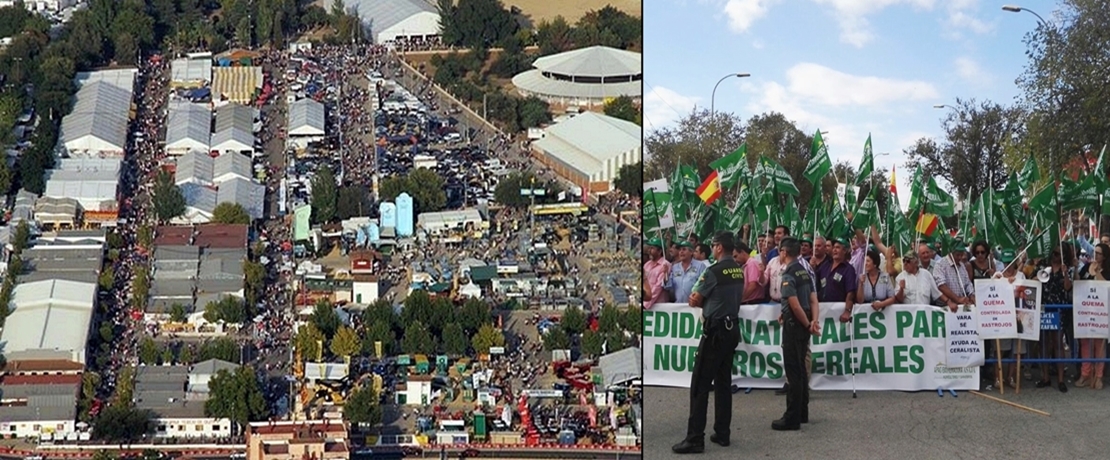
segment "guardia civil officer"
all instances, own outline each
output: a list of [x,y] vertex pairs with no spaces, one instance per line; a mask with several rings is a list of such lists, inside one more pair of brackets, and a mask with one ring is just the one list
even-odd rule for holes
[[780,319],[782,326],[782,344],[785,370],[787,381],[787,408],[782,418],[772,423],[772,429],[783,431],[800,429],[800,425],[808,422],[809,387],[805,365],[811,335],[819,334],[819,309],[817,297],[809,272],[799,262],[801,243],[796,238],[784,238],[780,245],[780,252],[783,256],[786,267],[782,274],[781,297],[782,307]]
[[686,439],[672,447],[673,452],[680,454],[704,452],[704,434],[706,426],[709,391],[714,391],[715,410],[714,433],[709,440],[723,446],[728,446],[732,411],[731,371],[734,353],[740,339],[740,333],[737,320],[745,283],[743,269],[733,258],[734,241],[731,233],[721,232],[713,236],[711,249],[716,262],[706,268],[694,286],[689,299],[689,306],[702,308],[703,335],[700,341],[691,379],[690,392],[690,412]]

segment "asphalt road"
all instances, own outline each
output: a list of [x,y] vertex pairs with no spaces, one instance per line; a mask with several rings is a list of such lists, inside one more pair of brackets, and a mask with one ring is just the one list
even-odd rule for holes
[[[1016,396],[1008,388],[1004,399],[1050,413],[1047,417],[1009,406],[964,392],[939,398],[935,392],[861,392],[855,400],[849,392],[828,391],[811,393],[810,422],[797,432],[776,432],[770,429],[771,421],[780,417],[785,409],[785,398],[767,390],[758,390],[746,395],[742,392],[734,395],[731,446],[723,447],[710,443],[706,435],[706,454],[694,458],[736,459],[741,458],[829,458],[918,460],[923,459],[1103,459],[1110,456],[1110,437],[1106,436],[1110,413],[1104,392],[1072,388],[1066,395],[1053,388],[1034,389],[1031,382],[1022,382],[1022,393]],[[644,460],[678,458],[669,449],[682,438],[686,428],[688,389],[649,387],[644,391]],[[710,400],[708,431],[712,432],[712,404]]]

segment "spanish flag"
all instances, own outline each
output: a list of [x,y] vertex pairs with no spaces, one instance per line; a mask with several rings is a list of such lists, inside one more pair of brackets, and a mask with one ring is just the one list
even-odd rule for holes
[[896,196],[897,196],[896,176],[895,174],[896,170],[896,166],[892,166],[892,171],[890,185],[890,192]]
[[720,197],[721,193],[720,185],[717,171],[713,171],[703,182],[697,189],[696,193],[701,200],[707,205],[711,205],[714,201]]
[[916,225],[916,231],[926,236],[931,236],[936,230],[939,223],[939,219],[935,214],[925,213],[922,212]]

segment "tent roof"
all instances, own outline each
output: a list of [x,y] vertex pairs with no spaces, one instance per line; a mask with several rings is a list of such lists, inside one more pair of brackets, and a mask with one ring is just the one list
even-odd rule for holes
[[627,382],[631,380],[642,378],[642,358],[640,349],[633,347],[614,352],[600,357],[599,361],[604,383],[606,387]]
[[304,98],[289,105],[288,132],[289,135],[300,135],[321,136],[325,134],[325,108],[323,104],[308,98]]
[[642,75],[642,56],[638,53],[602,46],[593,46],[542,57],[536,60],[533,65],[537,69],[546,72],[574,76],[590,76],[595,77],[633,75]]
[[77,92],[73,110],[63,118],[61,128],[61,137],[66,148],[70,150],[105,151],[123,151],[126,142],[132,93],[108,81],[98,80],[86,84]]
[[438,13],[432,3],[421,0],[394,0],[390,1],[372,0],[353,0],[347,4],[350,9],[356,10],[360,18],[368,23],[373,33],[380,32],[400,23],[416,14],[427,12]]
[[210,133],[212,116],[210,111],[204,105],[181,102],[175,104],[171,104],[169,108],[166,126],[166,149],[173,149],[186,148],[207,153],[211,137]]
[[546,137],[535,141],[533,145],[558,158],[567,164],[574,165],[582,172],[596,173],[604,162],[641,146],[641,128],[634,123],[601,114],[586,112],[545,129]]

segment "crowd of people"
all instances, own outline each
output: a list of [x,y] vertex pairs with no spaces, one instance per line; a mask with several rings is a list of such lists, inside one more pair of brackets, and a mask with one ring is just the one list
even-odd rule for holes
[[[995,247],[982,240],[966,242],[959,238],[923,238],[903,253],[897,247],[885,245],[874,228],[841,238],[830,238],[806,233],[798,236],[801,246],[799,261],[809,273],[820,302],[845,302],[848,307],[841,321],[849,321],[853,306],[862,304],[879,311],[894,304],[932,305],[954,311],[961,305],[975,304],[975,279],[1004,279],[1014,285],[1026,279],[1042,281],[1042,305],[1071,305],[1074,280],[1107,280],[1110,276],[1110,235],[1103,235],[1099,241],[1089,241],[1082,236],[1054,247],[1048,257],[1028,258],[1022,248]],[[662,302],[687,303],[704,271],[711,265],[711,248],[692,235],[682,240],[664,235],[667,241],[655,237],[645,244],[643,303],[645,309]],[[783,225],[771,232],[757,235],[755,248],[742,242],[751,241],[747,226],[737,233],[733,259],[744,269],[744,304],[779,303],[783,267],[778,252],[779,244],[792,233]],[[982,367],[983,387],[1017,386],[1019,377],[1032,382],[1039,367],[1038,388],[1053,386],[1066,393],[1070,381],[1076,387],[1103,388],[1103,363],[1086,362],[1078,366],[1061,364],[1026,365],[1023,370],[1007,364],[998,376],[993,365]],[[1071,358],[1072,324],[1071,308],[1060,308],[1058,329],[1041,330],[1040,341],[1002,340],[998,344],[1005,357],[1019,355],[1044,358]],[[1081,339],[1077,351],[1080,359],[1103,359],[1106,355],[1106,340]],[[987,356],[995,356],[994,341],[986,341]]]

